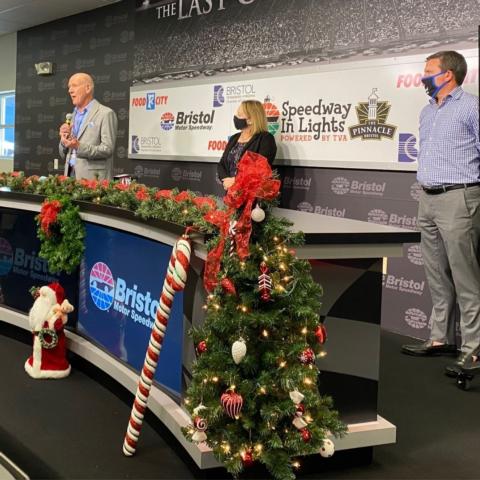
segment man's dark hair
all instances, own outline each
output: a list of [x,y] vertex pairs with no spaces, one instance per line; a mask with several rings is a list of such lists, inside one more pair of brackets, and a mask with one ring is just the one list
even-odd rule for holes
[[427,57],[426,61],[434,59],[440,59],[440,68],[443,70],[449,70],[453,72],[457,85],[462,85],[466,75],[467,71],[467,64],[465,58],[459,53],[455,51],[441,51],[433,54]]

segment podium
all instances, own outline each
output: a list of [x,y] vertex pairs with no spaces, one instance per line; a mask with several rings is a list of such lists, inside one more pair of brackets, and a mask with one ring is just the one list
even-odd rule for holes
[[[58,280],[65,285],[67,296],[76,307],[77,315],[71,317],[67,333],[69,349],[109,375],[134,394],[149,337],[153,312],[161,290],[172,246],[183,231],[182,226],[162,221],[143,221],[126,210],[78,201],[87,230],[85,258],[76,274],[59,278],[48,273],[43,260],[38,257],[39,245],[34,217],[40,211],[41,197],[34,195],[0,192],[0,321],[28,330],[28,310],[32,303],[28,287]],[[292,221],[292,230],[305,232],[305,244],[297,249],[297,257],[311,261],[313,277],[324,289],[321,313],[328,331],[327,356],[318,361],[320,393],[332,396],[341,418],[348,426],[348,435],[335,441],[337,451],[395,443],[396,427],[377,413],[382,283],[387,258],[402,256],[404,243],[419,242],[419,232],[364,222],[276,208],[274,214]],[[206,257],[205,238],[198,234],[193,236],[193,254],[186,290],[176,297],[148,405],[153,414],[168,428],[201,470],[219,466],[208,446],[188,443],[180,430],[191,420],[182,406],[184,392],[191,377],[190,366],[195,355],[194,347],[186,333],[191,327],[203,321],[204,292],[202,282],[203,263]]]

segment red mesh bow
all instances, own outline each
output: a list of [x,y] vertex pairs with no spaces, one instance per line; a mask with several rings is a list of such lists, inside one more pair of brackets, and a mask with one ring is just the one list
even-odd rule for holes
[[48,236],[50,235],[50,226],[57,222],[57,217],[62,207],[61,202],[57,200],[51,201],[45,201],[42,205],[39,217],[40,219],[40,225],[43,232]]
[[218,283],[218,274],[220,270],[221,259],[224,249],[230,223],[233,219],[233,214],[243,206],[243,210],[236,224],[234,238],[238,257],[242,260],[249,255],[249,242],[252,228],[251,223],[251,213],[253,204],[256,199],[271,200],[277,196],[280,188],[280,181],[271,178],[272,171],[267,159],[259,154],[247,151],[242,157],[238,164],[238,169],[234,184],[229,190],[223,201],[229,208],[226,212],[216,210],[208,212],[204,217],[206,221],[217,226],[220,231],[220,238],[217,246],[208,253],[204,275],[204,285],[207,291],[212,291]]

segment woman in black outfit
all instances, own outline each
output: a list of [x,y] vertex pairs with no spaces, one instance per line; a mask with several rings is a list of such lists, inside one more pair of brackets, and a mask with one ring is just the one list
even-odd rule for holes
[[230,138],[217,168],[219,179],[222,181],[225,191],[233,185],[237,171],[237,165],[243,154],[247,151],[255,152],[267,158],[271,165],[274,161],[277,149],[274,137],[268,131],[266,115],[262,103],[255,100],[248,100],[241,103],[236,112],[234,118],[235,128],[241,131]]

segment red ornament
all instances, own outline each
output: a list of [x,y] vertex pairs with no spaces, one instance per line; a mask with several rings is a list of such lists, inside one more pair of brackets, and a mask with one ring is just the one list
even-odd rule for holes
[[236,291],[235,287],[233,283],[230,279],[226,278],[224,278],[221,280],[221,284],[222,288],[226,294],[232,295],[236,295]]
[[300,403],[296,405],[296,410],[295,415],[299,417],[301,417],[305,412],[305,408],[304,404]]
[[309,347],[308,347],[300,354],[299,359],[302,364],[307,365],[313,364],[315,360],[315,354],[313,350]]
[[199,431],[203,431],[207,430],[208,425],[206,420],[199,416],[196,416],[193,421],[193,424],[195,428]]
[[325,326],[323,325],[325,324],[319,324],[316,328],[315,333],[318,343],[323,344],[326,342],[327,338],[327,331]]
[[202,341],[198,343],[196,350],[199,355],[206,352],[207,350],[207,345],[206,341]]
[[221,402],[222,406],[229,417],[234,418],[238,416],[242,408],[243,404],[243,399],[241,395],[236,393],[233,389],[228,389],[221,397]]
[[311,439],[311,433],[307,428],[303,428],[301,431],[302,439],[305,443],[308,443]]
[[248,468],[248,467],[252,466],[254,462],[252,450],[248,450],[246,451],[241,453],[241,457],[243,465],[243,466]]
[[268,274],[269,270],[267,265],[263,260],[260,265],[260,270],[261,274],[258,278],[260,297],[262,301],[266,302],[270,300],[270,294],[272,287],[272,283],[271,278]]

